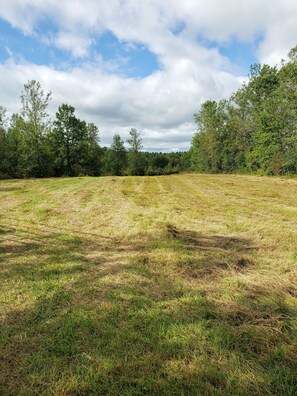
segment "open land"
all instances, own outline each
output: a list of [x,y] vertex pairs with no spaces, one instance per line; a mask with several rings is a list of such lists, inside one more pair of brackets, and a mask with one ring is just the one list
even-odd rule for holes
[[183,174],[161,177],[127,177],[73,178],[0,181],[0,395],[296,395],[297,351],[296,312],[297,308],[297,179],[248,176]]

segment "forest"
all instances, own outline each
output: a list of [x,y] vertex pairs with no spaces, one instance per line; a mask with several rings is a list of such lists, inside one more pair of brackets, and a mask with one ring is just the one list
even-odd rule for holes
[[229,98],[218,101],[208,100],[201,105],[199,112],[194,114],[197,129],[188,152],[155,153],[143,151],[141,134],[134,128],[130,129],[129,139],[125,143],[120,135],[115,133],[110,147],[101,147],[98,127],[77,117],[73,106],[64,103],[59,108],[53,121],[49,116],[48,107],[52,92],[45,93],[38,81],[32,80],[25,84],[21,96],[21,112],[8,117],[5,107],[0,106],[0,179],[40,177],[120,175],[160,175],[191,171],[211,173],[244,173],[266,175],[288,175],[297,173],[297,46],[289,52],[287,61],[282,60],[281,67],[256,64],[252,65],[247,81]]

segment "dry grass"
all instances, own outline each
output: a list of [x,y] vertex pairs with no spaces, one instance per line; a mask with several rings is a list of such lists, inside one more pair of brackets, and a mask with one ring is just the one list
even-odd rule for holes
[[0,182],[0,260],[1,298],[0,395],[146,395],[296,395],[297,350],[296,329],[297,288],[297,179],[244,176],[196,175],[175,175],[163,177],[115,177],[10,181]]

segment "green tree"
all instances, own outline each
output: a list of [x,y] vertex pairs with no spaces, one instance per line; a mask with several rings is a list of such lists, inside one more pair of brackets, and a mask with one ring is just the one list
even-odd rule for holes
[[75,166],[79,160],[78,155],[79,147],[81,138],[80,133],[81,123],[76,117],[74,107],[63,103],[59,108],[56,114],[56,118],[54,121],[54,127],[52,136],[54,156],[54,165],[56,176],[66,175],[71,176],[75,176]]
[[194,115],[198,126],[198,130],[193,139],[190,151],[192,168],[199,171],[220,172],[255,172],[266,174],[297,173],[297,46],[289,52],[289,62],[283,62],[281,69],[267,65],[252,65],[249,80],[226,101],[208,101],[202,104],[200,111]]
[[6,138],[6,144],[7,152],[6,150],[7,159],[9,166],[9,175],[14,178],[18,178],[27,177],[29,173],[28,168],[27,155],[25,150],[26,148],[24,141],[24,136],[23,132],[24,126],[24,121],[22,117],[18,114],[12,114],[10,121],[10,125],[7,131]]
[[100,141],[99,136],[99,130],[97,126],[93,123],[89,123],[85,125],[86,133],[85,137],[83,137],[84,141],[84,146],[82,151],[81,149],[82,163],[84,169],[84,173],[92,176],[96,176],[100,175],[102,166],[102,150],[99,144]]
[[6,124],[7,120],[6,112],[7,110],[2,106],[0,106],[0,128],[5,129]]
[[198,126],[198,130],[192,141],[191,159],[194,169],[198,171],[203,171],[218,172],[222,170],[222,159],[221,155],[222,149],[222,139],[224,130],[225,118],[225,110],[226,102],[222,101],[218,103],[211,100],[209,100],[202,104],[200,111],[193,116]]
[[297,173],[297,45],[289,53],[289,61],[285,64],[283,66],[279,72],[280,85],[278,91],[278,114],[280,137],[280,145],[283,159],[282,168],[283,173]]
[[134,175],[141,176],[145,174],[145,159],[143,153],[140,151],[142,147],[142,140],[139,133],[138,133],[136,129],[132,128],[129,133],[130,137],[127,141],[127,142],[130,146],[128,160],[129,158],[129,170],[131,175]]
[[66,104],[62,104],[59,108],[54,123],[54,127],[51,138],[54,156],[54,169],[57,176],[65,175],[72,176],[83,174],[98,175],[100,172],[100,152],[98,132],[98,128],[93,124],[88,124],[84,121],[79,120],[75,115],[75,108]]
[[109,168],[113,175],[118,175],[116,176],[122,175],[127,166],[127,152],[124,143],[119,134],[114,134],[112,143],[109,152]]
[[8,172],[7,151],[7,147],[6,130],[5,126],[6,120],[6,110],[4,107],[0,106],[0,178],[8,177],[7,170]]
[[23,125],[21,129],[23,136],[23,155],[26,163],[25,170],[25,176],[31,176],[42,177],[47,175],[51,160],[47,142],[47,135],[50,129],[50,122],[47,110],[51,96],[51,92],[45,93],[42,89],[40,83],[35,80],[30,81],[24,85],[24,89],[21,95]]

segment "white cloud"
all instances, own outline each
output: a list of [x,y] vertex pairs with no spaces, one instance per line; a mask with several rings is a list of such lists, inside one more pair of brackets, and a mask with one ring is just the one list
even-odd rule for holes
[[[193,112],[197,110],[203,98],[206,84],[209,97],[217,97],[222,90],[222,85],[225,84],[225,90],[230,93],[238,84],[238,80],[230,75],[217,73],[214,78],[209,70],[201,70],[200,79],[191,69],[192,65],[182,65],[181,70],[174,68],[170,71],[160,71],[142,79],[128,79],[114,75],[107,75],[93,66],[65,71],[58,71],[46,66],[37,66],[24,63],[20,65],[10,61],[0,66],[0,84],[3,88],[0,94],[0,102],[11,111],[18,112],[20,104],[16,99],[21,91],[24,83],[31,79],[38,79],[45,91],[52,90],[53,96],[51,110],[52,116],[62,102],[71,103],[77,110],[77,114],[87,121],[96,123],[100,128],[103,143],[108,143],[111,139],[113,133],[121,130],[126,137],[130,128],[135,127],[144,133],[144,142],[150,143],[150,133],[156,131],[161,143],[168,142],[167,149],[172,146],[184,148],[188,146],[195,129],[193,122]],[[161,147],[156,140],[152,140],[155,148]],[[185,124],[188,132],[191,124],[191,132],[185,134]],[[174,135],[176,139],[172,142],[169,137]],[[11,75],[15,76],[11,84]]]
[[[0,16],[28,35],[36,36],[42,20],[49,19],[57,27],[50,32],[42,32],[43,43],[67,51],[71,57],[85,59],[85,64],[75,68],[64,70],[56,70],[48,66],[38,66],[21,61],[17,62],[12,59],[0,66],[0,102],[11,111],[18,111],[19,103],[17,99],[24,83],[31,79],[38,79],[44,88],[53,92],[52,114],[62,102],[73,104],[80,116],[99,125],[103,143],[110,142],[112,133],[119,132],[127,136],[129,129],[134,126],[143,132],[145,145],[154,148],[176,147],[187,148],[194,132],[193,115],[203,101],[209,98],[219,99],[227,96],[239,86],[243,79],[235,74],[236,68],[214,48],[208,48],[203,42],[227,43],[234,38],[240,41],[251,42],[261,35],[257,53],[260,61],[275,64],[296,44],[297,30],[297,3],[293,0],[211,0],[205,1],[189,0],[182,2],[178,0],[153,0],[142,2],[138,0],[111,0],[107,1],[83,0],[0,0]],[[116,61],[106,62],[98,55],[89,59],[94,40],[107,29],[128,46],[136,42],[144,44],[158,59],[162,69],[144,78],[128,78],[114,74],[117,70]],[[180,27],[179,35],[172,33]]]
[[[113,31],[119,38],[127,40],[139,40],[145,43],[152,49],[156,46],[161,33],[168,37],[172,29],[182,21],[185,26],[183,37],[189,38],[201,35],[207,39],[219,42],[226,42],[234,37],[244,41],[252,40],[259,32],[264,34],[263,47],[275,43],[272,49],[279,53],[284,48],[289,49],[291,44],[287,43],[296,37],[296,28],[294,23],[296,19],[297,7],[295,0],[224,0],[210,0],[206,1],[189,0],[181,2],[180,0],[153,0],[142,2],[135,0],[111,0],[107,1],[89,0],[82,1],[78,0],[0,0],[0,16],[9,21],[12,25],[21,29],[28,34],[33,32],[40,21],[45,17],[55,21],[61,31],[77,37],[79,42],[84,35],[85,51],[90,47],[86,35],[90,38],[106,29]],[[77,42],[72,40],[74,48]]]

